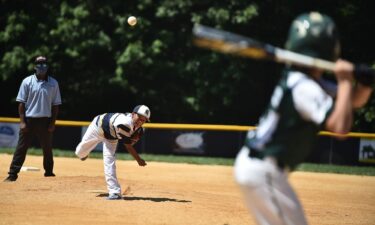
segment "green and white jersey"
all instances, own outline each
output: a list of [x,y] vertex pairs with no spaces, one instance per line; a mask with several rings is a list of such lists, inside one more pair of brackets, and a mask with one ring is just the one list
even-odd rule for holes
[[260,157],[271,156],[277,158],[279,162],[293,169],[306,158],[310,152],[317,137],[317,133],[325,121],[333,106],[333,100],[316,81],[312,80],[309,76],[297,71],[286,71],[273,92],[268,108],[261,118],[257,130],[248,132],[246,140],[246,145],[252,149],[259,151]]

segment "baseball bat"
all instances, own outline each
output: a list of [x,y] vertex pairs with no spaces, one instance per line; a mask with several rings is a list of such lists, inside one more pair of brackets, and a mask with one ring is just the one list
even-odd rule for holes
[[[254,39],[229,32],[198,24],[196,24],[193,29],[193,42],[196,46],[213,50],[228,54],[232,54],[252,58],[270,60],[291,65],[297,65],[307,67],[317,68],[332,72],[334,69],[335,63],[330,61],[312,57],[287,50],[279,48],[269,44],[263,43]],[[356,77],[366,77],[366,79],[375,80],[375,70],[363,65],[359,66],[356,65],[355,73],[357,71]]]
[[194,38],[193,39],[194,44],[199,47],[206,48],[227,54],[231,54],[258,59],[262,59],[275,61],[281,63],[310,67],[320,68],[329,71],[333,71],[335,64],[332,62],[315,58],[279,48],[269,44],[263,43],[254,39],[229,32],[198,24],[194,26],[193,31]]

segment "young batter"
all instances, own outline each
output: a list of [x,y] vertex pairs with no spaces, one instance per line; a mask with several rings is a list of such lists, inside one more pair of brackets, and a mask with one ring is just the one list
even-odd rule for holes
[[317,138],[317,133],[322,129],[337,133],[344,134],[350,131],[352,123],[352,109],[363,106],[367,101],[372,91],[373,81],[364,81],[359,78],[359,82],[354,85],[354,67],[352,63],[342,60],[337,60],[339,56],[339,42],[335,24],[328,16],[314,12],[301,14],[292,22],[286,48],[292,51],[332,61],[336,61],[334,74],[337,81],[336,97],[332,97],[328,94],[326,82],[322,78],[323,71],[313,69],[290,67],[284,71],[280,80],[273,93],[268,108],[261,118],[257,130],[248,132],[245,144],[237,155],[234,168],[235,178],[241,189],[248,207],[258,224],[267,225],[303,225],[307,224],[303,209],[294,191],[288,181],[288,172],[294,170],[309,154]]

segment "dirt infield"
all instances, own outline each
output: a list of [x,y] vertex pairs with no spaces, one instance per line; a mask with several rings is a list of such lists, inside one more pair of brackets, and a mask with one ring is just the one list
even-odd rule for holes
[[[239,192],[233,180],[232,167],[226,166],[211,166],[149,162],[148,166],[144,168],[137,166],[136,161],[117,161],[118,176],[125,195],[123,201],[105,201],[106,189],[104,180],[102,159],[89,159],[84,162],[70,158],[55,158],[55,171],[57,176],[53,178],[43,178],[43,169],[37,172],[33,171],[21,172],[17,182],[10,183],[0,182],[0,224],[36,224],[40,225],[61,224],[90,224],[176,225],[199,224],[206,225],[217,224],[221,225],[254,224],[251,217],[244,206]],[[375,177],[311,173],[295,172],[290,175],[290,179],[302,201],[310,224],[321,225],[349,224],[364,225],[375,224]],[[11,155],[0,154],[0,171],[1,179],[5,178],[11,159]],[[42,157],[28,155],[24,165],[42,168]]]

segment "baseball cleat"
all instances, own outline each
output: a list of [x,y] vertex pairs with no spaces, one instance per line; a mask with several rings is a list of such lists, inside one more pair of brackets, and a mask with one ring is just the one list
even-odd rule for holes
[[110,200],[121,200],[122,198],[122,197],[119,193],[115,193],[113,194],[109,194],[109,196],[105,199]]
[[4,181],[5,182],[12,182],[16,181],[18,177],[16,176],[9,175]]
[[50,172],[46,173],[48,172],[44,173],[44,176],[47,177],[55,177],[56,175],[52,172]]

